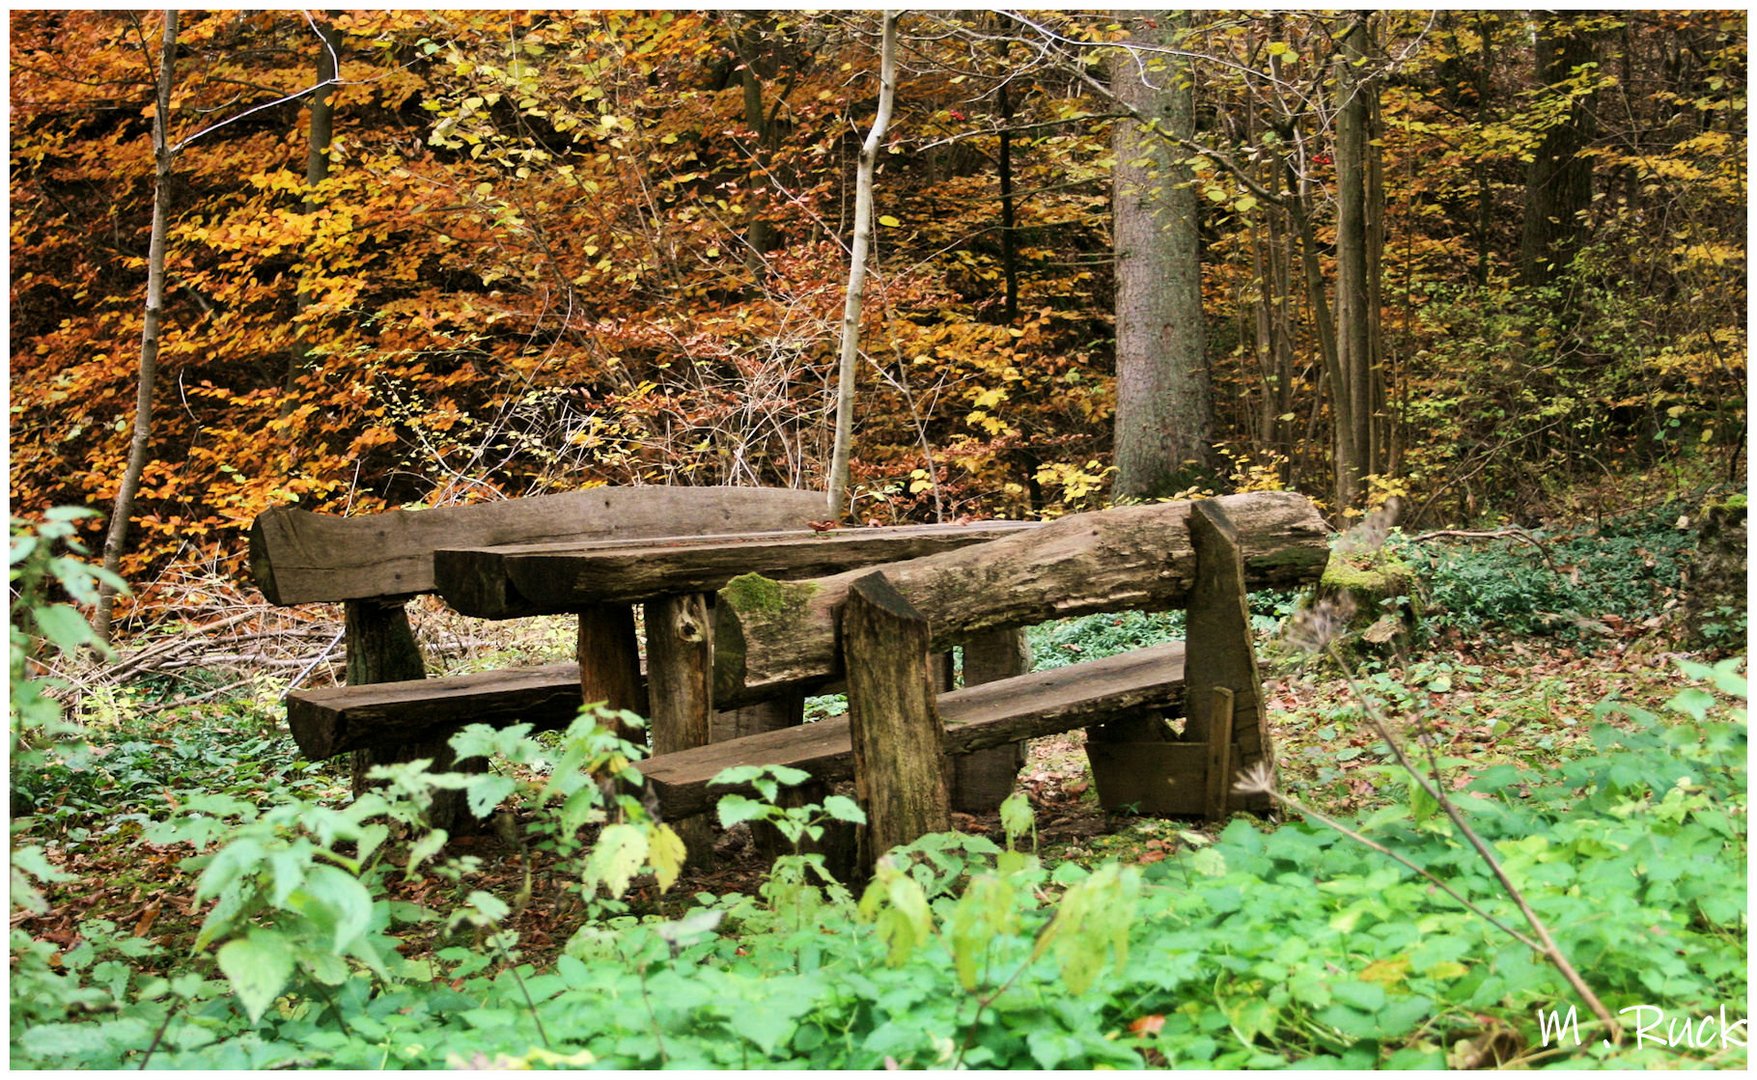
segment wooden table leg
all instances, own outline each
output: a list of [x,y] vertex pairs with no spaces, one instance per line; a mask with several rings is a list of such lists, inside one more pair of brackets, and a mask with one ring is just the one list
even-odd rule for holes
[[[959,812],[981,814],[994,812],[1013,791],[1018,772],[1024,763],[1025,743],[1015,743],[953,758],[951,762],[951,806]],[[1011,628],[978,635],[964,643],[964,686],[969,687],[1029,673],[1032,662],[1031,650],[1023,628]]]
[[[646,603],[646,622],[652,749],[655,756],[705,745],[710,741],[714,714],[712,695],[713,659],[712,636],[708,594],[700,593],[665,597]],[[712,827],[706,816],[700,815],[671,823],[686,844],[692,861],[708,862],[712,855]]]
[[[620,604],[596,604],[580,612],[576,655],[581,671],[582,700],[586,703],[605,702],[611,709],[624,709],[643,715],[647,715],[647,695],[641,683],[638,648],[632,605]],[[626,728],[621,734],[638,742],[638,733]]]

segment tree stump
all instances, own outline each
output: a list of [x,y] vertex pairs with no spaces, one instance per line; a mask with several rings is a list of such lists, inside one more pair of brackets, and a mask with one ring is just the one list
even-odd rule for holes
[[1698,519],[1698,558],[1691,577],[1686,611],[1689,636],[1694,645],[1717,651],[1730,652],[1744,648],[1746,624],[1747,507],[1745,495],[1739,494],[1705,504]]
[[847,680],[856,790],[868,818],[861,863],[867,869],[886,851],[928,833],[949,830],[950,813],[943,726],[936,708],[937,691],[929,660],[930,635],[926,619],[879,573],[871,573],[850,584],[842,620],[842,651]]

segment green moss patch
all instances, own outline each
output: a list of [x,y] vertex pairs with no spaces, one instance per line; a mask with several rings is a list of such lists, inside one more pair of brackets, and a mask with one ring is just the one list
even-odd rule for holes
[[780,582],[755,573],[748,573],[730,580],[720,594],[742,612],[775,615],[800,610],[821,587],[811,582]]

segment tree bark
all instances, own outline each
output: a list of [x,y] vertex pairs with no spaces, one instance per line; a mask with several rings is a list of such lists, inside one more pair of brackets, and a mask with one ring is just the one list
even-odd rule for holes
[[[1193,177],[1177,140],[1189,141],[1196,131],[1193,83],[1187,61],[1170,59],[1160,52],[1119,51],[1112,65],[1112,88],[1118,100],[1148,123],[1118,121],[1113,129],[1114,169],[1113,196],[1116,272],[1115,320],[1116,338],[1115,494],[1146,500],[1171,495],[1214,476],[1212,395],[1205,353],[1198,204]],[[1163,13],[1156,18],[1158,30],[1134,31],[1143,45],[1175,45],[1186,16]]]
[[[319,39],[316,81],[311,97],[304,197],[301,204],[301,215],[314,215],[321,204],[316,190],[328,178],[334,114],[332,91],[339,74],[340,33],[329,21],[319,18],[314,20]],[[300,277],[295,299],[295,343],[291,351],[286,377],[287,394],[281,409],[283,417],[291,414],[294,404],[291,393],[299,374],[310,363],[313,352],[303,317],[313,304],[310,282],[316,271],[311,264],[312,248],[308,246],[306,255],[307,263]]]
[[[1565,119],[1548,129],[1528,168],[1520,257],[1520,281],[1527,285],[1546,285],[1570,261],[1585,231],[1580,215],[1590,207],[1592,191],[1592,160],[1579,155],[1596,133],[1591,94],[1573,97]],[[1569,15],[1551,13],[1537,24],[1535,53],[1537,82],[1551,93],[1564,93],[1560,86],[1569,81],[1576,69],[1596,59],[1592,36],[1572,25]]]
[[[148,276],[139,363],[134,425],[127,462],[114,502],[103,549],[103,566],[113,574],[119,574],[121,558],[126,546],[128,527],[148,457],[164,300],[166,234],[170,210],[173,155],[168,134],[179,14],[174,8],[165,13],[158,67],[152,135],[155,165],[154,196],[147,263]],[[111,641],[115,590],[110,584],[101,583],[93,623],[95,633],[105,643]]]
[[1371,201],[1374,151],[1370,128],[1375,82],[1362,71],[1371,51],[1368,15],[1362,11],[1352,18],[1336,62],[1337,254],[1336,314],[1339,382],[1332,387],[1336,401],[1348,403],[1337,411],[1338,432],[1335,489],[1338,508],[1357,506],[1363,501],[1366,477],[1376,470],[1374,429],[1376,414],[1374,384],[1379,359],[1376,355],[1378,311],[1374,301],[1374,254]]
[[882,19],[880,87],[876,118],[861,148],[857,170],[856,205],[848,287],[845,300],[838,368],[838,386],[834,441],[827,490],[827,510],[829,517],[840,520],[846,509],[854,395],[859,351],[860,316],[872,222],[874,172],[877,156],[890,119],[895,97],[897,12],[885,12]]

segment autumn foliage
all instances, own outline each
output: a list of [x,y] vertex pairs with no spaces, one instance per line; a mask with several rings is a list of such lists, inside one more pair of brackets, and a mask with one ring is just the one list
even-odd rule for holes
[[[159,398],[126,577],[146,581],[177,558],[238,558],[249,520],[276,503],[340,512],[487,499],[603,483],[822,485],[856,152],[876,101],[876,19],[861,14],[392,12],[335,15],[340,65],[327,179],[307,191],[307,107],[323,42],[300,11],[185,13],[170,124],[177,151]],[[1546,513],[1566,479],[1689,458],[1735,469],[1744,436],[1744,20],[1702,11],[1552,17],[1546,31],[1590,35],[1594,61],[1540,84],[1528,33],[1512,13],[1390,13],[1374,29],[1385,65],[1376,119],[1384,202],[1379,294],[1391,459],[1373,485],[1437,517]],[[853,469],[854,516],[882,521],[1050,513],[1103,500],[1113,419],[1108,104],[1071,56],[1120,35],[1105,18],[908,15],[898,106],[881,167]],[[155,14],[37,10],[12,17],[12,503],[21,510],[110,501],[130,437],[153,171],[149,135]],[[1241,483],[1326,488],[1328,401],[1287,211],[1240,181],[1309,197],[1324,278],[1335,221],[1331,132],[1316,102],[1335,65],[1334,19],[1291,15],[1195,20],[1198,117],[1207,311],[1219,440]],[[1596,118],[1579,151],[1593,182],[1563,261],[1536,284],[1518,279],[1530,160],[1584,102]],[[996,173],[1006,127],[1015,219],[1005,230]]]

